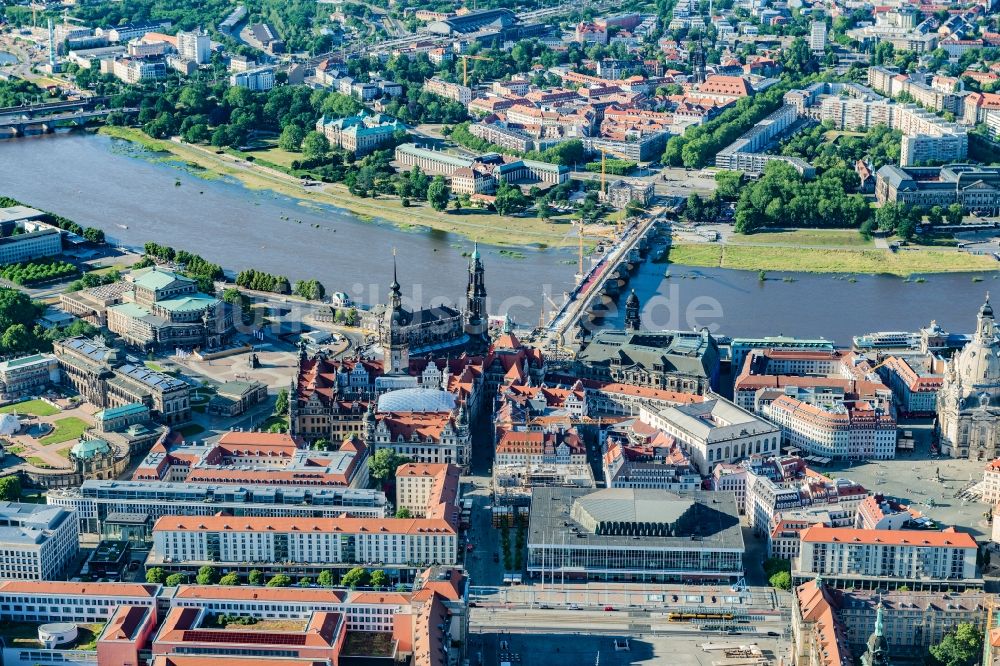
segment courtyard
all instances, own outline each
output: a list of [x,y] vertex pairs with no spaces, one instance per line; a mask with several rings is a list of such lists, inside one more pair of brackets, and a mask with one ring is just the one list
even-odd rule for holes
[[7,452],[24,460],[27,464],[40,469],[69,469],[68,458],[71,448],[94,422],[93,415],[98,409],[87,402],[74,406],[67,402],[61,410],[39,399],[8,406],[5,410],[18,415],[22,425],[21,431],[8,437]]

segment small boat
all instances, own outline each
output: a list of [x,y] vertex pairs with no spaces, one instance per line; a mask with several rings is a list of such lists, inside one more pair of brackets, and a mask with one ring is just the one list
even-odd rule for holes
[[129,227],[126,225],[121,224],[117,224],[117,226],[123,229],[126,229],[126,231]]

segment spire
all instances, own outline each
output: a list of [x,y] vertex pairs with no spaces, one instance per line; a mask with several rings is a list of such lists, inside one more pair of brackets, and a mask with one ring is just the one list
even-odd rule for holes
[[884,619],[883,615],[884,611],[884,607],[882,603],[881,596],[876,608],[876,618],[874,635],[878,638],[884,637]]
[[392,281],[390,285],[390,291],[396,293],[400,292],[400,286],[398,282],[397,275],[396,253],[396,249],[394,247],[392,251],[393,261],[393,277]]
[[480,255],[478,249],[478,241],[474,241],[474,250],[471,257],[473,261],[476,261],[480,259]]

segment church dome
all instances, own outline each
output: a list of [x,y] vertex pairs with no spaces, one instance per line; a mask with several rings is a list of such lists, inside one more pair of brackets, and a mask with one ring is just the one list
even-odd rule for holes
[[421,388],[408,388],[387,392],[378,398],[378,412],[451,412],[455,406],[455,397],[450,393],[444,390]]

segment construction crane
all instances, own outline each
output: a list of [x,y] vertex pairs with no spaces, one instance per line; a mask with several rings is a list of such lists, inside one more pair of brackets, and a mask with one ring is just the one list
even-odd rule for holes
[[492,61],[493,59],[485,56],[469,55],[461,55],[463,72],[463,86],[468,87],[468,77],[467,64],[469,59],[488,61]]

